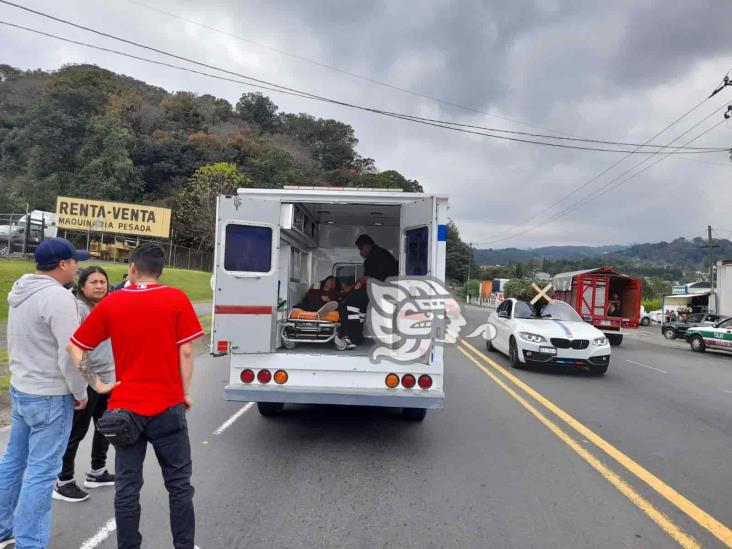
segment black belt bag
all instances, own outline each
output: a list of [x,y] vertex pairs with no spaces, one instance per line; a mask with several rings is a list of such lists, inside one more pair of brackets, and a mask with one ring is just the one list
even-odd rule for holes
[[119,409],[107,410],[97,422],[97,429],[109,442],[115,446],[129,446],[136,442],[140,436],[141,432],[141,427],[134,413],[128,410]]

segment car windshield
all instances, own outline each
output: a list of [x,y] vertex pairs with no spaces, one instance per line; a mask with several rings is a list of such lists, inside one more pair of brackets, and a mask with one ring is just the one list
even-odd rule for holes
[[515,308],[514,317],[519,318],[526,319],[537,318],[536,312],[532,306],[528,303],[521,301],[517,301],[515,304]]
[[581,322],[583,321],[579,314],[569,305],[563,302],[556,301],[553,303],[546,304],[541,310],[541,314],[542,318],[557,320]]
[[534,306],[518,300],[515,304],[515,310],[514,317],[526,319],[545,319],[582,322],[582,319],[576,311],[569,305],[563,302],[557,301],[553,303],[544,305],[537,311]]

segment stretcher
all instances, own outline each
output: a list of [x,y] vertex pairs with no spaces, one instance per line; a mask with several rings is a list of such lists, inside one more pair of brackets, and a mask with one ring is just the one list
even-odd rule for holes
[[295,308],[289,313],[288,318],[282,325],[281,332],[281,338],[284,346],[288,349],[293,349],[300,343],[309,343],[326,344],[334,341],[339,350],[343,341],[337,337],[340,321],[340,316],[338,312],[338,302],[332,301],[327,303],[317,311],[313,312]]

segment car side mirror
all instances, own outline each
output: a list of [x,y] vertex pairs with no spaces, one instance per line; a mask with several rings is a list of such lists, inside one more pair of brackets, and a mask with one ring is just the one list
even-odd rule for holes
[[502,311],[498,313],[498,317],[501,318],[505,319],[509,319],[509,313],[506,311]]

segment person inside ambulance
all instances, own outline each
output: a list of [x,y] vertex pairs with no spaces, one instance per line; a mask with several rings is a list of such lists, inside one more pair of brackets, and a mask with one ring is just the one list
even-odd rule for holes
[[296,308],[306,311],[314,312],[319,310],[327,303],[338,300],[340,294],[338,290],[337,279],[333,276],[329,276],[320,282],[319,290],[311,287]]
[[383,281],[390,277],[399,275],[398,262],[389,251],[377,245],[369,235],[361,234],[357,239],[355,244],[364,260],[364,275],[357,280],[353,290],[343,296],[339,306],[340,322],[340,337],[343,341],[343,348],[347,350],[354,348],[363,341],[363,324],[365,320],[369,299],[366,287],[369,278]]

